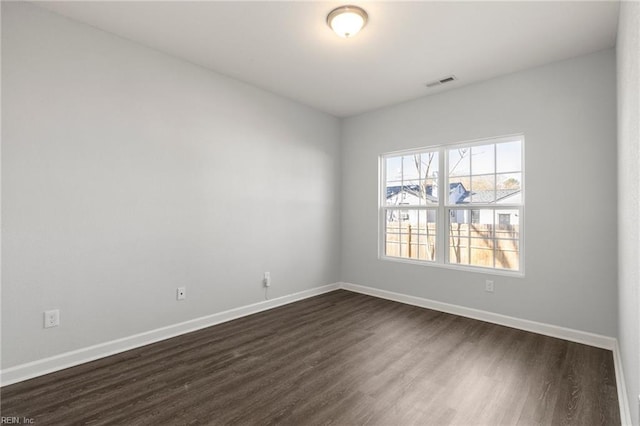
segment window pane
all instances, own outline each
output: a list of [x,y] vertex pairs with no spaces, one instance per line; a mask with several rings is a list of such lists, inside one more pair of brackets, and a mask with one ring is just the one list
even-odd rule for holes
[[[472,217],[475,222],[471,223],[469,233],[471,237],[478,238],[493,238],[494,219],[493,210],[489,209],[481,209],[476,211],[475,217]],[[469,214],[473,216],[473,209]]]
[[471,177],[467,176],[462,176],[460,177],[454,177],[450,178],[449,183],[449,187],[448,202],[450,205],[457,204],[464,204],[469,203],[470,199]]
[[420,182],[419,180],[412,180],[408,181],[404,181],[404,185],[398,195],[398,199],[399,205],[407,205],[416,206],[424,203],[422,196]]
[[412,250],[412,255],[418,259],[431,261],[435,260],[436,250],[436,222],[437,212],[434,208],[427,210],[420,210],[418,213],[418,223],[415,227],[412,236],[412,242],[415,242],[417,251],[414,253]]
[[402,181],[393,181],[387,182],[386,191],[386,199],[385,204],[389,206],[399,205],[402,197]]
[[422,204],[438,204],[438,169],[439,165],[438,154],[437,152],[425,152],[420,155],[420,160],[421,182],[420,193],[422,200]]
[[470,256],[469,263],[470,265],[487,267],[493,267],[493,258],[494,254],[493,249],[493,241],[489,238],[470,238]]
[[[462,209],[448,209],[450,227],[456,225],[455,229],[458,229],[457,225],[461,225],[470,223],[470,210]],[[469,229],[467,227],[459,229]]]
[[385,158],[386,175],[385,190],[385,204],[389,206],[400,205],[409,205],[414,206],[438,203],[438,152],[426,152],[415,154]]
[[437,211],[434,209],[393,209],[386,212],[385,233],[385,255],[389,256],[432,261],[435,260],[436,224]]
[[495,202],[495,175],[486,175],[484,176],[472,176],[471,187],[471,198],[470,196],[471,203],[482,203],[487,204]]
[[[411,213],[413,213],[413,211],[405,210],[399,210],[399,221],[401,224],[408,225],[411,219]],[[401,226],[400,231],[401,233],[405,233],[407,232],[405,228],[406,227]]]
[[424,179],[422,182],[423,186],[421,188],[421,195],[424,201],[423,204],[438,204],[438,184],[437,179]]
[[456,264],[469,264],[469,239],[462,237],[450,237],[449,254],[449,263]]
[[455,176],[464,176],[470,174],[470,148],[458,148],[454,149],[448,150],[448,172],[450,177]]
[[414,205],[424,204],[424,200],[422,200],[421,189],[418,179],[413,181],[397,182],[387,182],[386,193],[386,205],[391,206]]
[[520,173],[503,173],[496,176],[497,180],[496,184],[498,189],[502,190],[506,190],[517,191],[521,190],[521,186],[522,174]]
[[476,266],[489,267],[493,267],[494,257],[493,245],[494,243],[494,209],[450,209],[449,214],[449,263],[458,264],[466,264]]
[[521,190],[521,173],[508,173],[504,174],[497,174],[497,188],[503,190]]
[[495,159],[494,144],[489,145],[475,146],[471,148],[471,171],[473,175],[495,173]]
[[496,240],[495,261],[495,268],[514,270],[519,270],[519,242],[516,240]]
[[386,205],[398,205],[401,197],[402,181],[402,157],[388,157],[385,161],[385,170],[386,178],[385,187]]
[[476,191],[493,191],[495,187],[495,175],[475,175],[471,177],[471,190],[475,192]]
[[385,168],[386,180],[387,182],[394,181],[402,181],[402,157],[387,157],[385,163]]
[[519,239],[519,209],[502,209],[498,210],[495,210],[495,237],[503,239]]
[[498,227],[499,230],[501,225],[504,229],[516,229],[520,222],[520,210],[516,208],[511,209],[499,209],[495,210],[495,222]]
[[480,210],[472,210],[471,213],[471,224],[479,224],[480,222]]
[[437,152],[425,152],[421,154],[421,178],[436,178],[438,175],[438,169],[439,165],[438,154]]
[[498,173],[511,172],[518,172],[522,170],[521,160],[522,156],[521,151],[521,141],[515,141],[513,142],[501,143],[496,145],[496,153],[497,161],[496,170]]
[[399,257],[400,253],[399,243],[392,241],[388,240],[386,243],[385,248],[385,254],[386,256],[395,257]]
[[497,174],[496,197],[496,203],[501,204],[519,204],[522,202],[521,191],[521,173],[511,173],[507,174]]
[[421,225],[425,223],[426,217],[425,218],[426,213],[423,209],[415,211],[416,221],[411,223],[410,247],[411,249],[410,254],[410,258],[416,259],[420,259],[420,247],[421,241],[420,234],[421,228],[420,230]]
[[399,256],[400,252],[400,223],[399,218],[400,212],[397,210],[390,209],[385,211],[385,255],[390,256]]
[[402,157],[402,164],[403,180],[416,180],[420,178],[420,154],[411,155],[407,155]]
[[461,209],[453,209],[448,210],[449,234],[449,262],[459,264],[469,264],[469,225],[471,218],[471,210]]

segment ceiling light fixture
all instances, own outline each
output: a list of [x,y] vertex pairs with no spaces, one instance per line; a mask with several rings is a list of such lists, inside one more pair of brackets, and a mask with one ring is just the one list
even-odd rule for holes
[[349,5],[336,8],[329,13],[327,17],[327,25],[337,34],[341,37],[346,38],[352,37],[360,31],[366,24],[368,19],[368,15],[365,10],[357,6]]

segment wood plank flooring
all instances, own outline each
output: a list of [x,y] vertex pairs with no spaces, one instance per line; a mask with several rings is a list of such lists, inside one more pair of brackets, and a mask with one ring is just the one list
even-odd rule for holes
[[216,424],[259,425],[277,424],[396,425],[620,425],[612,352],[492,324],[339,290],[41,377],[0,389],[2,416],[33,417],[35,425],[155,425]]

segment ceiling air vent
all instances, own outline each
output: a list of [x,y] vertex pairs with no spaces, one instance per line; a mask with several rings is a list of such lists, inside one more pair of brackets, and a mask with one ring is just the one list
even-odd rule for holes
[[439,80],[433,81],[429,83],[426,84],[426,87],[429,88],[435,87],[444,84],[457,80],[455,76],[451,75],[451,76],[446,77]]

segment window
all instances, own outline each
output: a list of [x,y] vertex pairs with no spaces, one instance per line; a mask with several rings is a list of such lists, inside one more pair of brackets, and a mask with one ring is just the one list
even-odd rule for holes
[[487,268],[522,273],[522,235],[524,204],[523,136],[511,136],[476,142],[442,146],[381,155],[380,256],[386,259],[397,259],[435,265],[445,265],[462,268]]

